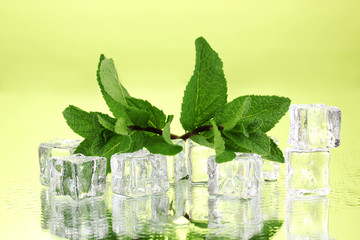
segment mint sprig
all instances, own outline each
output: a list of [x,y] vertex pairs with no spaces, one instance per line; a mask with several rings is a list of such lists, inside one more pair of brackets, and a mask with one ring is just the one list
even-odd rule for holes
[[172,142],[173,138],[186,140],[190,138],[194,141],[205,146],[214,148],[216,153],[216,161],[220,163],[229,161],[235,158],[235,152],[257,153],[270,160],[280,162],[284,162],[283,154],[274,141],[265,134],[287,113],[291,101],[286,97],[250,95],[238,97],[227,103],[227,84],[223,70],[223,64],[217,53],[213,50],[204,38],[200,37],[195,41],[196,51],[196,60],[194,73],[186,87],[183,99],[180,121],[185,131],[181,136],[171,134],[170,127],[174,115],[166,116],[164,112],[147,101],[133,97],[120,82],[113,60],[101,55],[97,72],[97,81],[102,95],[114,117],[98,112],[87,112],[71,105],[64,110],[63,114],[70,128],[84,139],[75,152],[87,155],[93,155],[106,157],[109,163],[112,154],[126,152],[133,152],[145,147],[152,153],[168,155],[175,155],[181,151],[182,147]]

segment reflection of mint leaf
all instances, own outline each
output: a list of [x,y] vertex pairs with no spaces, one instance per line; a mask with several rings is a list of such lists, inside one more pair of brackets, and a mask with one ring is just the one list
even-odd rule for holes
[[260,155],[268,155],[270,152],[270,141],[268,136],[264,133],[260,132],[256,132],[249,135],[249,137],[245,137],[244,135],[240,133],[230,132],[224,131],[225,136],[227,137],[236,144],[246,149],[249,149],[251,152],[256,153]]
[[119,80],[117,72],[115,68],[114,63],[112,59],[109,59],[103,58],[101,62],[100,63],[98,75],[101,83],[105,91],[112,99],[121,104],[127,106],[126,97],[130,97],[129,93],[127,91],[122,85]]
[[101,125],[98,121],[96,113],[89,113],[80,109],[80,108],[70,105],[63,111],[63,115],[66,120],[67,123],[72,130],[79,135],[87,139],[91,139],[97,136],[103,129]]
[[258,233],[250,238],[250,240],[270,240],[277,232],[281,227],[283,223],[283,221],[279,220],[265,220],[263,223],[263,228],[262,228],[260,233]]
[[226,104],[219,109],[216,113],[214,117],[214,119],[218,125],[224,126],[224,130],[229,130],[233,128],[244,114],[246,114],[246,113],[250,107],[250,99],[246,97],[245,101],[239,101],[236,99]]
[[222,62],[215,51],[209,45],[204,38],[200,37],[195,41],[196,49],[196,61],[194,73],[189,82],[184,93],[181,116],[180,120],[183,127],[186,131],[191,131],[195,128],[203,124],[213,117],[216,111],[226,103],[227,95],[227,85],[222,68]]
[[145,100],[134,98],[126,98],[129,105],[130,106],[139,110],[145,111],[149,114],[148,125],[148,126],[157,128],[161,129],[163,128],[165,124],[166,116],[163,111],[154,106],[149,102]]
[[152,136],[146,135],[145,144],[145,149],[146,147],[151,153],[167,155],[175,155],[180,152],[182,151],[182,147],[180,145],[172,144],[167,143],[163,137],[154,135]]
[[260,128],[261,132],[266,132],[273,128],[278,121],[283,117],[288,110],[290,103],[290,99],[284,97],[274,96],[267,96],[250,95],[246,96],[242,96],[236,99],[242,104],[245,100],[245,99],[250,98],[251,105],[249,109],[245,115],[241,117],[240,121],[246,126],[251,123],[253,123],[254,119],[260,119],[263,123]]

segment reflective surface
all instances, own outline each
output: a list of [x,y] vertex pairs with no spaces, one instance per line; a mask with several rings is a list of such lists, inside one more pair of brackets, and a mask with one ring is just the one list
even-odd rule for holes
[[[206,185],[196,185],[184,180],[172,185],[167,193],[163,195],[156,195],[134,199],[128,198],[112,193],[109,184],[105,197],[87,199],[80,201],[50,196],[48,188],[25,180],[14,182],[8,195],[1,194],[2,209],[2,216],[21,216],[28,220],[21,223],[24,229],[31,229],[32,233],[44,239],[60,238],[71,239],[233,239],[336,239],[331,233],[331,217],[330,210],[331,206],[338,206],[341,201],[341,211],[346,211],[358,204],[358,199],[346,199],[342,197],[343,192],[336,193],[336,185],[333,193],[325,197],[301,198],[291,198],[287,196],[284,184],[284,178],[280,177],[278,182],[263,182],[262,194],[249,200],[240,200],[229,198],[208,196]],[[10,201],[9,195],[23,198],[22,203]],[[17,236],[18,232],[12,232],[7,236]],[[20,186],[30,186],[25,189]]]

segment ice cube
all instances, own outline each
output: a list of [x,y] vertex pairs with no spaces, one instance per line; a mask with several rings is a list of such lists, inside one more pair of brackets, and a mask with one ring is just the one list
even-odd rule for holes
[[65,157],[53,157],[49,160],[50,174],[50,191],[52,195],[65,196],[69,196],[72,198],[77,200],[97,196],[102,196],[106,190],[106,171],[107,161],[105,157],[85,156],[81,154],[76,154]]
[[242,153],[236,153],[236,158],[231,161],[219,164],[215,160],[215,155],[208,158],[208,176],[209,174],[208,191],[210,195],[225,195],[231,197],[246,199],[256,196],[261,192],[262,176],[262,157],[256,154]]
[[208,226],[210,234],[207,239],[250,239],[262,230],[263,224],[260,205],[261,203],[259,194],[258,196],[247,200],[240,200],[215,196],[210,197],[208,201],[209,209],[209,222]]
[[111,186],[114,193],[130,197],[139,197],[152,194],[161,194],[166,192],[169,188],[169,184],[167,168],[167,158],[165,155],[153,154],[144,149],[131,153],[114,154],[111,158],[111,163],[112,177]]
[[328,222],[329,216],[329,202],[327,198],[323,197],[317,198],[303,198],[299,199],[293,198],[289,198],[286,200],[287,204],[286,209],[286,219],[287,239],[291,240],[300,239],[322,239],[326,240],[330,239],[329,236]]
[[341,114],[340,108],[334,107],[328,107],[323,104],[309,104],[307,105],[301,104],[290,106],[290,129],[288,143],[294,147],[297,147],[302,149],[315,148],[334,148],[340,146],[340,136]]
[[[275,181],[278,179],[279,175],[279,170],[280,166],[279,162],[276,162],[268,160],[265,158],[263,158],[262,168],[263,178],[266,181]],[[269,137],[275,142],[278,146],[278,140],[274,137]]]
[[330,192],[329,179],[329,170],[330,154],[329,150],[325,149],[310,149],[306,150],[294,148],[287,148],[285,152],[286,174],[286,184],[288,193],[292,195],[325,195]]
[[50,233],[55,236],[68,239],[101,239],[108,235],[109,229],[109,225],[106,216],[106,211],[107,209],[105,200],[102,196],[101,198],[90,198],[79,201],[75,201],[71,199],[57,198],[51,198],[51,217],[49,223],[50,229]]
[[198,183],[204,183],[208,182],[207,167],[207,161],[208,157],[209,157],[215,154],[215,153],[214,149],[203,146],[189,139],[187,141],[187,148],[186,153],[188,165],[189,173],[189,178],[191,182]]
[[137,239],[149,234],[164,234],[164,229],[168,221],[169,205],[169,198],[165,195],[155,195],[136,198],[128,198],[124,196],[116,194],[112,194],[112,224],[114,233],[122,239],[123,238]]
[[188,167],[185,156],[185,143],[186,142],[181,139],[174,139],[176,140],[172,140],[174,144],[177,144],[183,147],[183,150],[179,153],[174,156],[167,156],[168,171],[169,181],[170,183],[174,183],[189,176]]
[[58,138],[47,142],[44,142],[39,145],[38,151],[39,155],[40,175],[40,181],[42,185],[49,186],[50,181],[49,176],[50,175],[49,170],[48,162],[51,157],[62,156],[67,156],[73,153],[73,152],[79,144],[80,144],[81,140],[63,139]]

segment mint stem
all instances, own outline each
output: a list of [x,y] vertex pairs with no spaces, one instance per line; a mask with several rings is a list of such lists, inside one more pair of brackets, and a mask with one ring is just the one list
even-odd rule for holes
[[[172,139],[183,139],[184,141],[191,137],[192,136],[199,134],[201,132],[208,131],[212,129],[213,125],[204,125],[206,126],[201,126],[197,128],[196,127],[193,131],[183,134],[185,135],[180,136],[174,135],[176,134],[171,134],[170,137]],[[139,131],[145,131],[155,133],[159,135],[162,135],[163,131],[159,129],[152,127],[146,127],[144,128],[139,126],[133,125],[127,127],[130,128],[128,129]],[[223,130],[223,126],[218,126],[219,131],[220,130]]]

